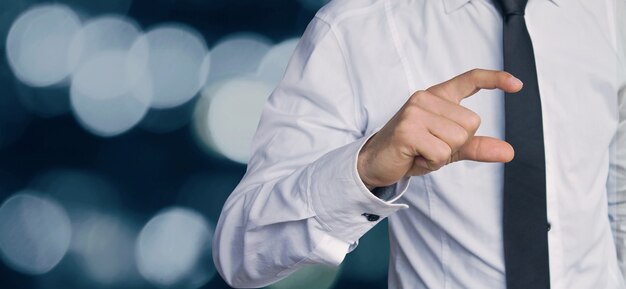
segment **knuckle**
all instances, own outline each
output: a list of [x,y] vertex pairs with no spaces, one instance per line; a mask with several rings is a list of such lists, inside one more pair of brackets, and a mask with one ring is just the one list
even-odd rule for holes
[[470,129],[475,130],[481,125],[481,117],[477,114],[472,112],[468,117],[467,120],[467,124]]
[[413,126],[417,124],[423,123],[427,116],[427,112],[422,108],[417,106],[409,106],[404,109],[403,113],[399,116],[399,122],[404,124],[413,125]]
[[419,132],[419,128],[415,121],[403,120],[398,123],[395,128],[393,133],[393,137],[398,140],[402,143],[412,143],[413,139]]
[[438,146],[437,150],[434,153],[431,161],[432,163],[435,167],[440,168],[445,165],[447,164],[450,159],[452,153],[450,148],[451,147],[442,145],[443,146]]
[[401,116],[401,121],[406,121],[407,119],[411,119],[417,116],[421,113],[419,107],[413,105],[409,105],[404,108],[402,113]]
[[413,127],[410,122],[406,121],[400,121],[394,130],[394,137],[395,137],[402,140],[408,137],[413,129]]
[[482,70],[478,68],[474,68],[468,71],[468,76],[472,79],[476,79],[481,72]]
[[419,106],[420,105],[425,103],[429,99],[431,95],[427,91],[421,90],[414,93],[411,98],[411,103]]
[[457,148],[463,145],[467,141],[469,137],[469,133],[464,129],[463,128],[459,128],[457,133],[455,133],[453,143],[454,144],[450,144],[455,148]]

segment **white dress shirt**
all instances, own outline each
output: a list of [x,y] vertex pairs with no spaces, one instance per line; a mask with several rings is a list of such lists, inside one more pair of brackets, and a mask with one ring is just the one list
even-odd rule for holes
[[[357,155],[364,142],[391,118],[415,90],[427,88],[473,68],[502,69],[502,18],[490,0],[335,0],[320,10],[305,31],[281,83],[268,100],[253,143],[253,152],[246,175],[225,204],[214,240],[214,259],[222,278],[235,287],[259,287],[272,283],[309,264],[320,263],[338,265],[363,235],[385,217],[389,217],[391,251],[388,288],[505,288],[502,230],[503,165],[465,161],[452,164],[425,176],[406,178],[382,191],[387,198],[378,198],[363,186],[356,169]],[[626,288],[619,264],[623,253],[626,225],[624,186],[614,174],[614,139],[619,120],[617,91],[625,85],[619,79],[618,45],[613,0],[530,0],[526,10],[526,21],[534,46],[542,104],[546,157],[547,197],[551,285],[553,289],[590,288]],[[482,91],[461,103],[482,116],[482,125],[477,134],[504,138],[503,92]],[[378,221],[370,221],[363,213],[381,216]]]

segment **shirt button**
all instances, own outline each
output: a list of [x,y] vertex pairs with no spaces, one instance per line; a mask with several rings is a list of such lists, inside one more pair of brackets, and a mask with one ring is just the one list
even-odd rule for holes
[[366,217],[368,221],[373,222],[377,221],[381,218],[380,217],[379,215],[373,214],[363,213],[362,215]]
[[548,222],[546,227],[548,232],[549,231],[551,230],[551,224],[552,223]]

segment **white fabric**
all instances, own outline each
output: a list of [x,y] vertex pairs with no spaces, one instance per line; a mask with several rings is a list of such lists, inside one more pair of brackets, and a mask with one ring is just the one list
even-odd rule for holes
[[[219,271],[229,284],[239,287],[259,287],[275,282],[307,264],[320,263],[338,265],[363,235],[378,222],[370,222],[361,214],[366,213],[389,217],[391,247],[389,288],[505,288],[501,221],[503,165],[471,162],[458,162],[422,177],[407,178],[390,187],[392,199],[385,202],[371,194],[360,181],[356,168],[357,155],[362,144],[396,112],[412,93],[443,81],[472,68],[502,69],[502,18],[489,0],[335,0],[320,10],[307,28],[292,58],[284,79],[269,98],[254,140],[253,151],[245,177],[225,204],[214,240],[214,258]],[[626,288],[618,262],[623,259],[626,234],[626,181],[620,184],[610,152],[618,123],[618,90],[625,85],[618,80],[617,42],[612,0],[530,0],[525,13],[535,50],[542,103],[546,151],[548,216],[552,227],[549,233],[551,288]],[[478,134],[502,138],[504,134],[503,92],[499,91],[482,91],[461,103],[483,117]],[[618,251],[610,226],[617,229]]]

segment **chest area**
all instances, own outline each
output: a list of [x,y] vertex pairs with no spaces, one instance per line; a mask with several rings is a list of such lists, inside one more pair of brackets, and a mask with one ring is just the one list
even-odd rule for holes
[[[397,11],[386,35],[380,35],[386,45],[376,45],[360,51],[361,58],[354,62],[357,87],[368,129],[372,130],[384,125],[415,91],[427,88],[473,68],[494,69],[498,70],[503,68],[503,37],[502,20],[496,9],[478,1],[471,1],[476,3],[450,14],[442,15],[438,18],[431,16],[442,11],[426,11],[410,19],[411,13]],[[610,25],[600,18],[601,12],[587,12],[574,1],[559,7],[548,1],[528,7],[526,19],[534,50],[545,126],[556,127],[562,132],[581,130],[588,132],[593,137],[608,143],[613,134],[617,119],[617,57],[611,42]],[[479,114],[484,122],[478,133],[499,137],[503,137],[504,103],[503,92],[496,90],[484,90],[461,103]]]

